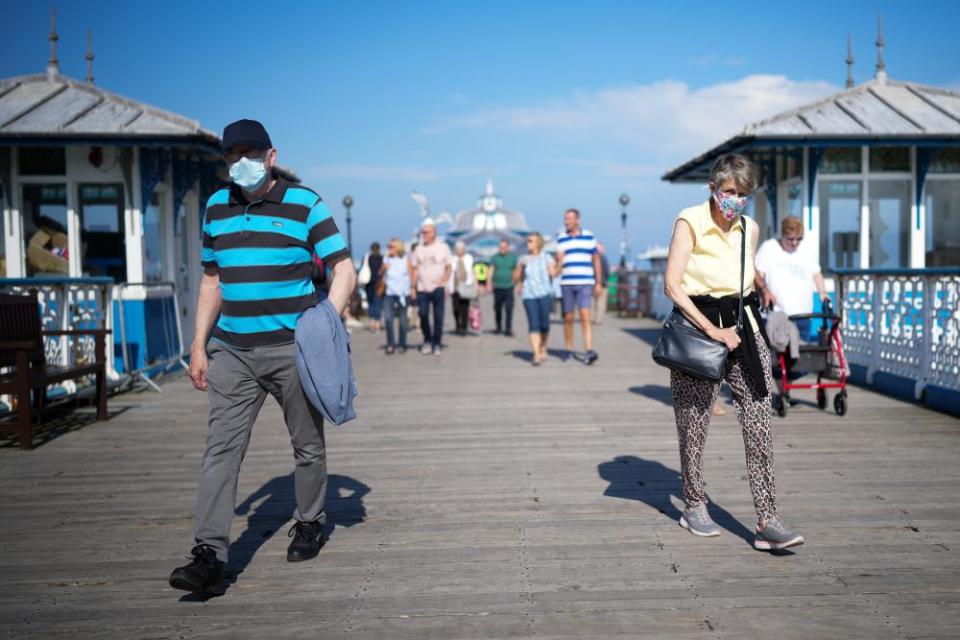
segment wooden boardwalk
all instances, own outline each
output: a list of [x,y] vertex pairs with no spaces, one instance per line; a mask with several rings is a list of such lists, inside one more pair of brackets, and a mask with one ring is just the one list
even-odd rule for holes
[[239,574],[223,596],[204,601],[168,588],[167,577],[191,547],[191,516],[206,425],[206,401],[183,377],[165,382],[162,393],[129,393],[111,400],[112,421],[74,428],[81,416],[32,452],[0,449],[0,637],[69,638],[518,638],[946,638],[960,635],[960,420],[863,390],[852,389],[845,419],[803,403],[775,425],[779,498],[784,518],[808,539],[794,554],[773,556],[750,548],[753,515],[738,428],[732,414],[715,419],[707,448],[708,491],[724,533],[720,538],[698,539],[677,527],[678,457],[666,372],[649,360],[655,322],[609,318],[596,337],[601,360],[592,368],[554,358],[537,370],[528,365],[523,337],[450,337],[443,357],[383,356],[380,336],[356,332],[353,351],[362,388],[357,422],[328,432],[332,538],[317,560],[296,565],[284,561],[292,499],[292,456],[276,403],[264,405],[241,476],[231,565]]

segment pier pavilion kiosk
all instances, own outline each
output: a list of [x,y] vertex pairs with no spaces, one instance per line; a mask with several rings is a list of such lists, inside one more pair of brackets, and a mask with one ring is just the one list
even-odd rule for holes
[[856,269],[916,268],[960,265],[960,92],[908,82],[889,80],[881,67],[874,79],[818,101],[745,127],[742,132],[665,174],[664,181],[706,183],[711,164],[723,153],[738,152],[752,158],[763,170],[763,185],[752,200],[752,214],[759,223],[764,237],[779,235],[779,220],[788,214],[803,219],[810,242],[804,241],[805,249],[815,254],[825,272],[836,268]]
[[893,393],[906,395],[955,412],[960,404],[960,187],[960,91],[888,79],[880,50],[875,78],[855,87],[849,73],[846,90],[746,127],[738,134],[665,174],[667,181],[706,183],[712,162],[723,153],[740,152],[754,159],[763,170],[763,184],[749,205],[765,237],[779,235],[779,220],[788,214],[802,219],[807,235],[800,248],[816,258],[827,276],[828,288],[834,288],[836,307],[844,312],[844,346],[854,379]]
[[506,240],[514,252],[522,253],[526,251],[525,244],[526,238],[530,231],[525,218],[521,213],[504,208],[502,200],[495,192],[492,179],[488,179],[484,194],[478,198],[477,207],[461,211],[455,216],[453,227],[446,236],[448,242],[464,241],[468,251],[476,258],[486,263],[498,252],[500,240]]
[[[0,79],[0,288],[7,290],[36,289],[40,294],[46,322],[69,327],[72,318],[101,314],[109,318],[114,338],[113,373],[139,371],[163,361],[179,360],[183,347],[192,341],[194,305],[201,271],[199,264],[202,207],[207,197],[225,181],[225,168],[220,158],[220,138],[195,121],[110,92],[93,84],[92,69],[84,83],[61,75],[54,54],[45,74]],[[77,314],[78,305],[73,298],[86,296],[90,306],[99,295],[102,308]],[[287,178],[297,180],[289,171],[280,171]]]

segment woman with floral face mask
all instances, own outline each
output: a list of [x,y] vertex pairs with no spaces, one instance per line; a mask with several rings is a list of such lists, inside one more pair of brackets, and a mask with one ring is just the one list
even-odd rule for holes
[[[730,351],[723,377],[731,388],[745,444],[749,482],[758,519],[755,547],[762,550],[778,550],[804,543],[803,537],[787,529],[779,518],[776,503],[773,442],[771,432],[771,391],[775,388],[772,378],[769,344],[759,317],[759,299],[753,290],[754,260],[760,230],[754,221],[742,215],[749,196],[758,185],[756,167],[744,156],[732,154],[719,157],[710,171],[710,198],[700,205],[682,210],[674,226],[665,275],[665,292],[681,313],[709,337],[726,345]],[[671,386],[679,442],[685,507],[679,524],[695,535],[709,537],[721,534],[707,512],[702,466],[707,429],[720,384],[672,369]],[[742,278],[744,299],[742,331],[736,329]],[[741,240],[745,240],[743,275],[741,271]]]

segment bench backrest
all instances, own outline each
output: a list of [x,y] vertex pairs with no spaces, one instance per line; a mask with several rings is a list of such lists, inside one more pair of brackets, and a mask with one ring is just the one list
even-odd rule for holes
[[[42,335],[41,336],[42,325],[39,305],[36,292],[25,294],[0,294],[0,341],[9,341],[28,342],[32,343],[30,358],[31,364],[42,364],[45,360]],[[7,367],[14,366],[16,361],[16,355],[14,351],[0,349],[0,367]]]

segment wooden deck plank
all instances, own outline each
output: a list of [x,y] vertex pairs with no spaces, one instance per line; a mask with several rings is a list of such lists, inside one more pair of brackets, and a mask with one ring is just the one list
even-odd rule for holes
[[588,638],[621,637],[708,638],[756,637],[772,631],[782,638],[952,638],[960,611],[960,494],[960,420],[865,390],[851,388],[849,413],[844,419],[803,403],[775,424],[779,501],[786,520],[806,535],[808,543],[789,556],[762,555],[748,546],[753,517],[738,426],[732,414],[714,419],[706,452],[707,489],[724,532],[720,539],[698,540],[675,525],[680,493],[677,447],[667,376],[649,357],[655,322],[611,318],[596,331],[601,360],[592,368],[554,358],[537,370],[525,362],[523,338],[450,336],[443,357],[383,356],[380,336],[355,331],[353,352],[361,387],[356,423],[328,430],[332,539],[316,561],[291,566],[284,559],[292,500],[292,456],[277,406],[269,401],[257,423],[240,480],[239,498],[260,495],[234,522],[234,567],[243,571],[223,596],[203,602],[168,588],[165,578],[190,547],[191,515],[206,426],[206,401],[183,378],[166,380],[163,393],[130,393],[111,399],[112,420],[72,430],[29,452],[0,448],[0,481],[6,492],[0,507],[0,617],[5,637],[59,638],[278,637],[309,633],[330,638]]

